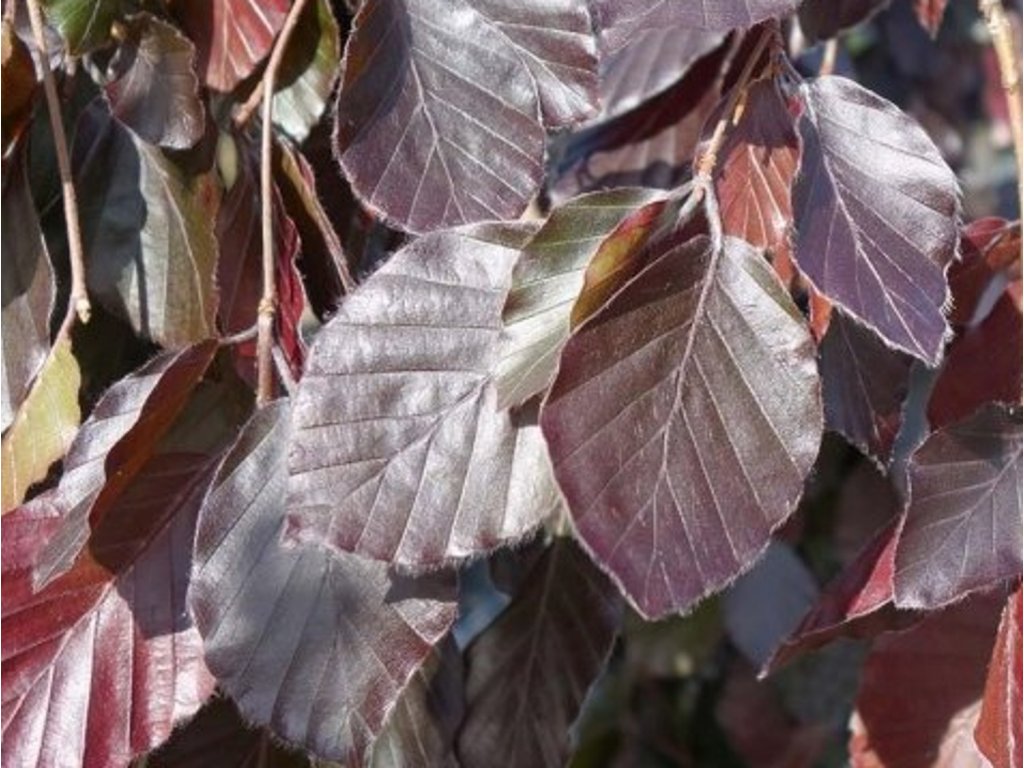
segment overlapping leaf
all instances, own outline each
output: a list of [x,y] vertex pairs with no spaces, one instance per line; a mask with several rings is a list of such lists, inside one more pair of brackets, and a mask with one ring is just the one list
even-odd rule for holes
[[889,5],[891,0],[828,0],[804,0],[799,9],[799,17],[801,28],[812,42],[834,38],[841,32],[864,22]]
[[580,321],[574,309],[584,304],[596,308],[641,267],[642,244],[655,232],[666,205],[665,196],[652,190],[626,189],[581,196],[556,209],[526,245],[513,270],[512,283],[503,312],[504,331],[495,373],[499,408],[519,404],[547,388],[557,371],[559,355],[572,327]]
[[219,91],[230,91],[253,72],[270,50],[291,4],[290,0],[174,0],[174,9],[189,37],[197,45],[199,74],[206,86]]
[[963,227],[961,234],[961,259],[950,267],[948,278],[954,302],[949,314],[950,322],[957,328],[974,326],[993,309],[984,299],[992,300],[1001,295],[992,289],[1007,283],[1019,311],[1020,307],[1021,255],[1022,251],[1020,222],[1008,222],[1000,218],[988,217],[973,221]]
[[909,466],[909,503],[896,554],[895,592],[897,605],[915,608],[934,608],[957,600],[962,594],[1020,575],[1022,564],[1022,435],[1021,410],[992,405],[984,408],[968,419],[935,432],[912,456]]
[[112,24],[122,15],[122,0],[43,0],[41,4],[45,10],[47,19],[58,31],[66,44],[68,53],[78,56],[107,44],[110,40]]
[[195,567],[189,588],[189,608],[203,637],[208,666],[247,719],[268,724],[277,735],[327,758],[362,763],[400,695],[455,619],[454,577],[440,574],[416,580],[391,575],[386,565],[361,558],[329,554],[318,548],[285,547],[281,540],[286,504],[287,469],[285,464],[292,409],[287,401],[277,401],[256,414],[222,463],[201,514],[196,537]]
[[744,242],[728,237],[719,252],[701,235],[663,255],[629,283],[567,342],[558,376],[542,412],[541,423],[552,454],[556,476],[570,507],[578,534],[599,564],[615,577],[639,612],[650,618],[687,610],[700,598],[721,587],[750,567],[764,548],[771,533],[792,511],[817,453],[822,429],[821,405],[812,342],[801,317],[759,253]]
[[519,215],[538,190],[543,173],[544,129],[573,123],[595,111],[598,60],[585,0],[556,0],[542,3],[505,0],[383,0],[362,4],[346,46],[343,77],[337,105],[336,143],[340,163],[358,195],[389,220],[410,231],[423,231],[488,219],[508,219]]
[[88,281],[92,295],[106,304],[112,312],[128,320],[137,333],[166,347],[177,348],[215,335],[216,300],[215,277],[217,250],[214,228],[218,191],[211,173],[192,174],[161,151],[118,124],[97,102],[84,111],[77,125],[75,144],[76,172],[85,249],[87,253]]
[[212,691],[214,682],[203,664],[201,638],[185,614],[185,596],[196,516],[210,475],[210,459],[204,455],[169,453],[154,459],[119,501],[117,512],[97,528],[71,569],[37,593],[32,590],[32,573],[45,542],[68,521],[53,516],[53,507],[36,501],[3,518],[3,751],[11,765],[119,765],[165,741],[174,726],[194,713]]
[[883,337],[890,344],[931,364],[938,363],[948,329],[944,315],[948,292],[944,272],[956,253],[958,238],[959,195],[956,179],[923,129],[893,105],[849,80],[837,77],[822,77],[800,86],[804,109],[798,124],[803,154],[793,194],[796,232],[796,260],[800,268],[827,297]]
[[37,85],[35,69],[32,58],[26,45],[16,34],[13,21],[5,15],[0,28],[0,70],[4,87],[4,99],[2,107],[2,141],[0,147],[4,156],[26,127],[31,117],[34,97]]
[[980,749],[996,768],[1019,768],[1022,764],[1022,693],[1022,610],[1021,589],[1018,585],[1016,592],[1010,596],[1004,608],[989,666],[981,710],[974,735]]
[[198,94],[198,79],[194,70],[195,46],[173,26],[146,13],[131,17],[127,25],[127,37],[120,45],[111,64],[113,79],[103,87],[113,114],[146,142],[172,149],[183,149],[193,146],[203,135],[205,127],[205,110]]
[[491,374],[501,328],[500,314],[513,262],[530,230],[487,225],[422,237],[395,255],[342,304],[337,314],[320,332],[311,349],[307,368],[297,391],[289,469],[290,519],[295,536],[410,568],[433,567],[477,554],[526,535],[559,506],[542,435],[524,416],[499,411]]

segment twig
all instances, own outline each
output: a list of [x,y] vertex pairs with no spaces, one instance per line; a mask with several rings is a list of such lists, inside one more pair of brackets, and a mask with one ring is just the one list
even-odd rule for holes
[[831,38],[825,44],[823,51],[822,60],[818,71],[819,76],[826,76],[834,73],[838,54],[838,38]]
[[261,165],[260,169],[263,290],[258,308],[257,327],[257,406],[263,406],[272,399],[274,386],[273,333],[277,302],[273,216],[272,156],[273,97],[276,80],[288,43],[307,0],[294,0],[272,50],[262,81]]
[[1018,192],[1024,198],[1024,192],[1020,186],[1024,177],[1024,135],[1022,135],[1022,107],[1021,66],[1017,54],[1014,41],[1014,31],[1000,0],[979,0],[979,9],[987,25],[998,62],[1004,89],[1006,93],[1011,128],[1017,164]]
[[76,318],[83,323],[89,322],[91,310],[86,281],[84,254],[77,201],[62,113],[56,86],[50,66],[42,16],[38,0],[26,0],[34,41],[34,52],[43,77],[44,89],[58,164],[68,242],[71,282],[68,310],[57,337],[67,337]]
[[727,129],[741,97],[745,94],[747,86],[755,68],[769,42],[776,36],[777,30],[771,26],[763,30],[741,73],[728,98],[710,139],[697,165],[695,179],[698,183],[698,187],[709,181],[718,159],[718,154],[724,141]]

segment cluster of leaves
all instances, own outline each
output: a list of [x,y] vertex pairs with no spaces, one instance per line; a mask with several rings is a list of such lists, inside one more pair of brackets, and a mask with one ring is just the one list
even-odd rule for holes
[[[897,106],[846,77],[802,73],[782,45],[798,28],[812,42],[833,37],[885,3],[766,0],[369,0],[349,5],[308,0],[286,49],[273,94],[270,167],[262,169],[255,104],[268,58],[292,7],[288,0],[45,0],[48,58],[39,54],[22,1],[7,2],[3,22],[3,332],[2,745],[10,765],[232,764],[561,765],[571,752],[570,730],[624,628],[688,613],[727,587],[724,610],[735,643],[765,675],[837,638],[872,638],[851,723],[854,765],[1021,765],[1021,223],[992,218],[963,222],[959,182],[928,134]],[[771,569],[793,573],[787,533],[815,481],[825,431],[840,435],[875,465],[850,480],[876,529],[802,616],[764,592]],[[92,318],[63,333],[71,257],[41,80],[46,67],[57,77],[79,203]],[[277,400],[256,408],[256,317],[263,293],[260,171],[271,172]],[[733,724],[760,704],[747,668],[719,702]],[[942,20],[944,2],[917,0],[917,14],[933,34]],[[503,604],[495,617],[471,609],[480,589]],[[757,734],[732,732],[731,749],[743,754]]]

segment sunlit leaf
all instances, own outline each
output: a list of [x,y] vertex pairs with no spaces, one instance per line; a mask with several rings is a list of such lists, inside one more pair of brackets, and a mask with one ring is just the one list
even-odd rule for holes
[[526,415],[498,411],[491,373],[501,329],[500,315],[514,259],[529,233],[529,229],[480,227],[423,236],[395,255],[350,296],[315,338],[296,398],[289,466],[290,522],[294,536],[418,570],[463,559],[524,537],[560,505],[542,436]]
[[896,603],[902,607],[933,608],[949,603],[966,593],[1021,574],[1022,563],[1022,437],[1021,410],[988,405],[970,418],[936,432],[910,457],[908,485],[909,501],[897,551],[895,581]]
[[114,22],[119,19],[123,11],[123,0],[42,0],[41,4],[48,20],[59,32],[67,46],[68,53],[77,56],[107,44],[111,38],[111,28]]
[[597,81],[596,45],[591,32],[591,21],[585,0],[558,0],[526,3],[497,0],[384,0],[362,4],[346,46],[343,75],[337,106],[336,142],[340,164],[359,196],[389,220],[413,232],[490,219],[518,217],[539,188],[543,172],[545,130],[579,120],[594,111]]
[[459,763],[467,768],[493,765],[496,755],[509,768],[564,764],[569,748],[569,730],[589,688],[605,664],[618,628],[622,606],[616,588],[592,563],[570,538],[557,538],[534,564],[509,607],[467,648],[467,716],[459,736]]
[[997,289],[1008,283],[1010,296],[1020,312],[1021,259],[1022,250],[1020,222],[1008,222],[1001,218],[989,217],[973,221],[963,227],[961,234],[961,258],[950,267],[948,276],[953,302],[948,319],[956,327],[974,326],[989,313],[992,307],[988,302],[997,300],[1001,294]]
[[730,237],[719,252],[701,235],[663,255],[629,283],[570,339],[563,352],[560,371],[542,412],[541,423],[552,454],[556,476],[571,509],[577,533],[600,565],[614,576],[637,609],[648,618],[684,611],[749,568],[767,545],[770,534],[792,512],[818,450],[822,427],[821,403],[812,342],[800,315],[758,250]]
[[285,546],[281,539],[286,505],[287,468],[285,463],[290,427],[290,403],[278,400],[255,414],[219,468],[210,493],[203,506],[196,535],[195,566],[189,588],[189,609],[203,638],[207,664],[247,720],[269,725],[278,736],[326,758],[349,762],[364,761],[400,695],[455,619],[454,576],[442,573],[419,579],[391,575],[386,565],[353,556],[331,555],[318,548]]
[[948,294],[944,272],[956,253],[958,239],[959,195],[956,178],[922,128],[893,105],[845,78],[822,77],[802,85],[800,91],[804,109],[798,124],[803,154],[793,194],[796,232],[796,260],[801,270],[828,298],[881,335],[890,344],[931,364],[938,363],[948,330],[944,315]]
[[1018,585],[1016,592],[1010,596],[1004,608],[989,666],[983,701],[975,733],[978,746],[995,768],[1019,768],[1022,764],[1022,682],[1022,610],[1021,589]]

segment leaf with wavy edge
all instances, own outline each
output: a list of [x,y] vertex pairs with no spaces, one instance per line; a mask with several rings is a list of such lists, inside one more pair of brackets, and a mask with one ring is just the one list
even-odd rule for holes
[[363,762],[399,697],[454,621],[456,612],[454,576],[444,573],[418,579],[391,575],[384,564],[356,557],[328,553],[319,548],[287,546],[280,540],[286,511],[287,453],[290,436],[291,404],[283,399],[263,408],[251,419],[221,465],[200,515],[196,536],[195,561],[187,602],[204,642],[207,665],[247,719],[270,726],[277,735],[326,758],[347,762]]
[[948,332],[945,314],[948,297],[945,270],[955,258],[958,243],[959,193],[957,180],[924,130],[895,106],[853,82],[839,77],[821,77],[803,84],[799,92],[804,108],[798,125],[802,148],[801,166],[792,192],[796,227],[795,258],[801,270],[825,296],[880,335],[887,343],[934,365],[939,361]]
[[323,327],[311,348],[307,368],[297,390],[289,468],[290,535],[412,569],[434,568],[473,556],[525,536],[560,506],[540,430],[523,415],[500,412],[491,374],[501,330],[500,315],[512,265],[530,230],[519,226],[480,226],[424,236],[400,251],[345,300],[332,320]]
[[571,337],[563,352],[561,368],[540,416],[559,482],[570,508],[578,535],[599,565],[613,576],[639,612],[650,619],[682,611],[747,570],[766,547],[771,533],[792,513],[818,450],[823,425],[813,343],[798,311],[759,252],[742,241],[727,237],[719,252],[701,235],[661,256],[623,288],[606,306]]

